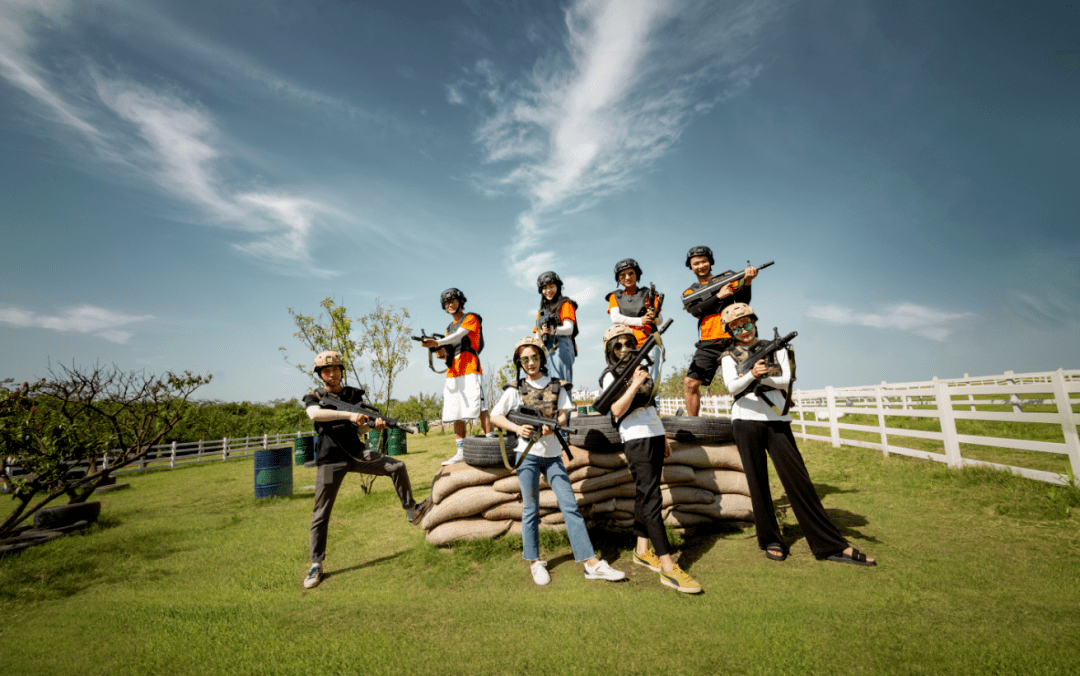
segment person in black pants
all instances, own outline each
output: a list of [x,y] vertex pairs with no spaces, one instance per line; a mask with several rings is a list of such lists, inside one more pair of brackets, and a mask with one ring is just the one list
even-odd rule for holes
[[786,348],[779,350],[768,359],[759,360],[747,374],[738,376],[737,364],[744,362],[758,342],[753,310],[746,303],[733,303],[721,313],[725,329],[733,337],[734,345],[722,354],[721,365],[724,382],[735,399],[731,412],[733,433],[750,491],[759,546],[770,560],[784,561],[790,551],[782,537],[772,503],[765,452],[769,454],[811,551],[817,559],[867,566],[876,565],[876,561],[850,546],[827,514],[813,486],[791,430],[790,417],[786,412],[787,393],[791,380],[791,367]]
[[[363,402],[364,390],[342,384],[344,360],[339,352],[325,351],[316,355],[314,372],[326,385],[310,392],[303,399],[303,404],[319,436],[319,444],[316,450],[316,492],[309,537],[311,567],[304,580],[304,588],[316,587],[323,579],[323,568],[330,515],[342,482],[347,473],[352,472],[390,477],[408,519],[417,525],[423,510],[414,500],[406,465],[399,460],[367,448],[359,436],[369,430],[369,418],[364,414],[320,408],[320,400],[329,394],[347,403],[358,404]],[[370,427],[380,430],[386,430],[386,422],[378,418]]]

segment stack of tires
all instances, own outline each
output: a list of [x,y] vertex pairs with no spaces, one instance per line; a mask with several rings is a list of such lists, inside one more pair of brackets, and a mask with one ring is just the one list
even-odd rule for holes
[[[753,521],[748,488],[737,449],[731,441],[731,422],[725,418],[664,417],[663,422],[673,453],[665,461],[661,482],[662,512],[666,523],[680,530],[729,521]],[[432,488],[432,504],[421,524],[431,544],[444,545],[459,540],[495,537],[508,533],[520,533],[522,509],[521,493],[516,474],[504,466],[498,438],[467,437],[464,448],[465,462],[446,467],[435,476]],[[573,415],[569,426],[578,429],[568,440],[574,459],[563,458],[581,512],[588,521],[632,527],[635,489],[619,437],[609,415]],[[566,529],[553,492],[542,479],[540,495],[541,529]],[[506,449],[516,448],[517,438],[507,434]]]

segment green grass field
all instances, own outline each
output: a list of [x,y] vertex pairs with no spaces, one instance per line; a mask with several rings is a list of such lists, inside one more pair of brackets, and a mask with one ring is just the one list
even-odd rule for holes
[[[700,596],[684,596],[660,584],[655,574],[632,564],[629,531],[591,529],[599,553],[630,576],[627,583],[585,581],[563,535],[544,533],[542,554],[550,560],[551,585],[535,587],[521,558],[520,537],[478,542],[442,549],[427,545],[420,530],[406,522],[387,478],[365,497],[355,477],[347,478],[332,517],[325,582],[315,590],[303,590],[312,494],[299,488],[314,483],[314,471],[297,468],[294,498],[255,500],[250,459],[124,476],[132,488],[103,495],[102,523],[86,534],[63,538],[0,560],[0,671],[5,674],[774,674],[1074,674],[1080,665],[1080,491],[984,470],[953,471],[939,464],[804,441],[800,444],[825,507],[855,545],[880,560],[871,569],[814,561],[775,482],[773,487],[794,554],[784,563],[765,561],[750,527],[676,538],[680,563],[706,587]],[[452,452],[451,436],[412,437],[406,459],[417,495],[426,495],[439,462]]]

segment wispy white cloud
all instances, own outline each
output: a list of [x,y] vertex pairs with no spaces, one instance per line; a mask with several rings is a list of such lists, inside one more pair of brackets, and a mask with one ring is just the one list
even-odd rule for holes
[[121,313],[91,305],[85,304],[77,307],[66,309],[54,315],[47,315],[11,306],[0,307],[0,322],[26,328],[32,327],[49,329],[61,332],[74,332],[94,335],[114,343],[122,344],[127,342],[133,334],[124,328],[129,325],[153,319],[151,315],[138,316]]
[[548,227],[546,216],[587,208],[603,197],[626,189],[672,148],[691,119],[746,88],[760,71],[760,65],[749,62],[763,28],[780,10],[780,0],[754,0],[737,4],[697,0],[577,0],[565,10],[566,38],[560,47],[537,62],[529,75],[507,83],[490,61],[479,61],[468,79],[450,86],[451,100],[462,99],[464,90],[475,92],[475,103],[487,112],[475,135],[488,163],[499,171],[482,179],[482,191],[515,189],[528,199],[531,207],[519,216],[510,258],[515,279],[525,279],[552,259],[540,245]]
[[[77,75],[60,75],[38,58],[37,35],[45,25],[57,31],[72,22],[76,6],[64,0],[7,0],[0,5],[0,76],[27,94],[44,116],[88,141],[96,159],[123,176],[150,183],[157,190],[198,209],[201,223],[231,229],[245,240],[234,244],[235,249],[269,263],[309,262],[308,246],[317,225],[327,218],[348,219],[341,212],[313,198],[295,194],[284,188],[254,187],[242,178],[234,163],[242,155],[208,110],[176,86],[143,84],[120,69],[106,69],[82,54],[78,57],[83,65]],[[188,36],[200,48],[193,51],[215,54],[230,68],[288,95],[313,101],[319,97],[278,78],[240,54],[196,39],[190,32],[161,18],[171,29],[163,34]],[[122,2],[108,7],[112,12],[127,6]],[[143,22],[146,16],[132,14],[132,21]]]
[[913,333],[935,341],[944,341],[952,334],[957,324],[974,316],[968,312],[958,313],[945,311],[912,303],[902,303],[882,308],[880,312],[870,313],[858,312],[850,308],[834,304],[823,304],[811,305],[806,312],[809,317],[840,325],[855,325],[886,329],[893,329]]

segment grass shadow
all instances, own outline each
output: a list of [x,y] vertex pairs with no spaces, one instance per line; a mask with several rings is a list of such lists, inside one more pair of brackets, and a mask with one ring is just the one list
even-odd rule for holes
[[390,561],[397,559],[411,551],[409,550],[401,550],[401,551],[369,561],[345,568],[324,572],[324,578],[328,579],[335,576],[371,567]]

